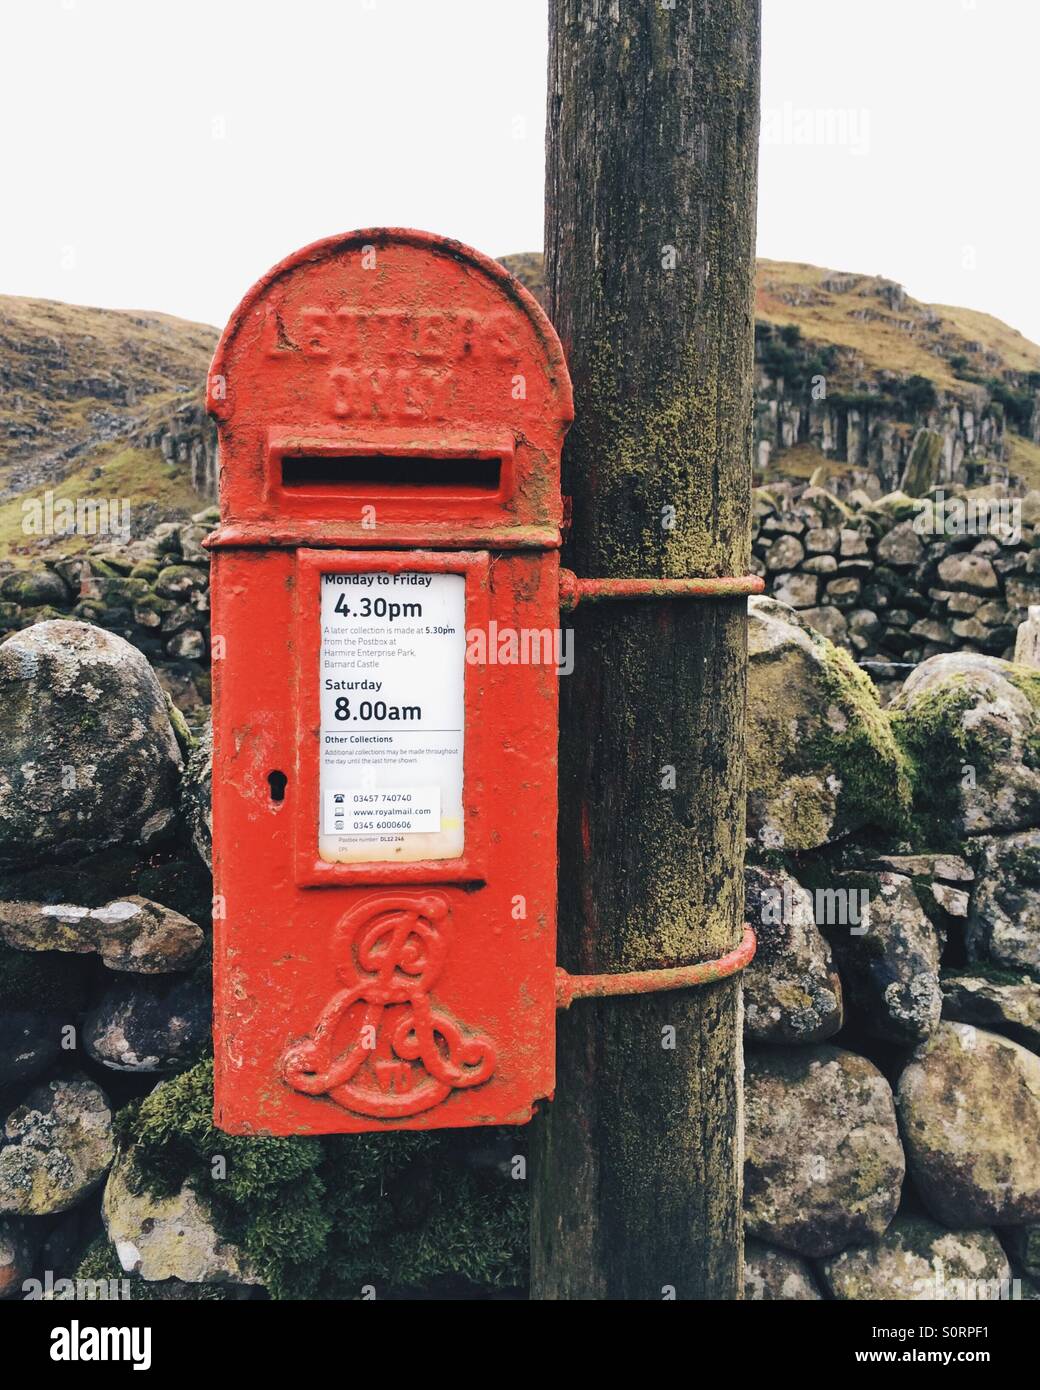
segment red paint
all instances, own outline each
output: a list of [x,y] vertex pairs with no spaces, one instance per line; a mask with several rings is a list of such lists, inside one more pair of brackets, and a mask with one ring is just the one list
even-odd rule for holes
[[[458,859],[411,863],[331,864],[318,855],[320,573],[445,570],[466,577],[466,629],[554,629],[559,625],[560,448],[573,413],[569,380],[558,339],[538,305],[499,265],[451,241],[412,231],[371,230],[318,242],[277,265],[245,298],[221,338],[209,377],[209,403],[220,429],[220,526],[213,538],[215,987],[216,1123],[233,1133],[315,1133],[523,1122],[554,1087],[557,679],[552,665],[465,664],[464,849]],[[268,776],[277,769],[288,777],[283,801],[272,800]]]
[[557,1008],[567,1010],[575,998],[601,997],[643,994],[701,986],[725,979],[745,968],[753,958],[756,950],[756,936],[750,925],[745,925],[741,943],[735,949],[716,959],[684,966],[612,974],[572,975],[561,968],[557,968]]
[[685,599],[735,597],[763,593],[765,587],[763,578],[753,575],[706,578],[580,578],[570,571],[563,568],[560,573],[560,606],[565,611],[573,610],[580,603],[613,600],[658,599]]

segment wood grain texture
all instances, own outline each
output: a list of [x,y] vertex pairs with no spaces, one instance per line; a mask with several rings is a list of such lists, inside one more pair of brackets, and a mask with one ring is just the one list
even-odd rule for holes
[[[569,358],[578,414],[564,453],[564,492],[573,498],[573,524],[563,561],[581,577],[672,577],[744,573],[749,562],[755,205],[759,88],[759,0],[677,0],[674,10],[646,4],[550,0],[546,242],[549,307]],[[559,963],[571,972],[634,970],[719,956],[741,940],[744,829],[745,600],[609,602],[575,612],[576,669],[561,682]],[[741,1026],[739,984],[629,999],[581,1001],[559,1019],[557,1099],[536,1120],[532,1137],[532,1298],[583,1299],[731,1299],[741,1296]],[[666,1027],[675,1029],[674,1050],[661,1045]]]

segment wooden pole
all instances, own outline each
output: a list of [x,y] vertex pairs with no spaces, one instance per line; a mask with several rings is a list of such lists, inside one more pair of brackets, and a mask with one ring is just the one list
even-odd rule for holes
[[[742,574],[748,569],[753,357],[753,291],[759,86],[759,0],[550,0],[546,241],[549,310],[568,352],[578,412],[564,456],[564,490],[574,501],[564,563],[582,577],[674,577]],[[746,599],[605,602],[575,612],[576,669],[561,681],[560,788],[560,964],[575,974],[666,967],[721,955],[740,941],[743,904]],[[633,998],[581,1000],[559,1018],[557,1093],[532,1132],[532,1297],[540,1299],[732,1299],[741,1297],[742,1051],[739,982]]]

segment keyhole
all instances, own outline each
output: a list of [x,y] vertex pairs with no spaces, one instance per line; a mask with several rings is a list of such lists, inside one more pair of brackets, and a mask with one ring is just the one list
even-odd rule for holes
[[268,779],[271,800],[276,803],[283,803],[287,784],[287,775],[280,771],[274,770],[268,774]]

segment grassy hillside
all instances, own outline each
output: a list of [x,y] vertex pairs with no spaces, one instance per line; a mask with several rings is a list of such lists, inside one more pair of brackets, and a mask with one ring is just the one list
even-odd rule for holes
[[500,257],[500,261],[544,306],[545,300],[544,261],[542,253],[519,253]]
[[[172,463],[140,440],[187,403],[199,401],[218,330],[162,314],[109,311],[42,300],[0,296],[0,555],[30,555],[42,542],[24,533],[22,499],[53,489],[64,497],[123,497],[133,506],[136,526],[197,511],[202,503],[190,487],[185,465]],[[759,323],[799,333],[802,342],[835,351],[834,386],[855,389],[856,380],[926,378],[940,390],[965,394],[981,383],[1006,393],[1008,422],[1020,431],[1040,381],[1040,348],[992,316],[970,310],[919,303],[894,283],[877,277],[764,260],[758,263],[756,313]],[[1007,463],[1031,485],[1040,485],[1040,446],[1010,432]],[[539,299],[544,299],[543,263],[539,252],[502,257],[504,263]],[[788,472],[808,475],[819,460],[809,447],[788,451]],[[51,554],[82,548],[83,537],[50,537],[41,544]]]
[[884,371],[925,376],[941,388],[954,390],[974,377],[984,379],[1010,371],[1023,374],[1040,373],[1040,348],[1013,329],[989,315],[962,308],[924,304],[907,295],[899,285],[880,277],[828,270],[808,265],[759,260],[756,279],[756,318],[771,325],[796,325],[806,339],[856,352],[867,371]]
[[[128,498],[141,524],[168,515],[184,516],[201,506],[182,467],[167,462],[158,450],[133,447],[133,440],[166,418],[187,401],[202,399],[205,375],[218,335],[216,329],[157,313],[120,312],[34,299],[0,296],[0,555],[30,553],[41,545],[22,531],[22,498],[41,495],[49,488],[71,499],[83,496]],[[50,554],[83,548],[83,537],[50,538],[44,544]]]
[[[756,276],[756,319],[775,326],[794,325],[812,342],[850,350],[859,356],[864,371],[924,376],[941,388],[955,390],[976,376],[983,379],[1008,371],[1024,374],[1040,374],[1040,347],[993,316],[964,308],[924,304],[912,298],[894,282],[876,276],[834,271],[808,265],[759,259]],[[543,257],[535,252],[502,257],[502,263],[540,299],[544,292]]]
[[[1034,394],[1040,387],[1040,347],[995,317],[974,310],[918,302],[894,282],[881,277],[762,259],[756,264],[756,323],[794,334],[797,342],[829,354],[827,372],[830,387],[855,393],[870,381],[887,394],[901,389],[900,382],[919,387],[922,377],[937,389],[965,399],[981,385],[1004,405],[1007,426],[1007,465],[1029,487],[1040,487],[1040,446],[1021,436],[1028,429]],[[526,253],[502,257],[502,263],[544,303],[544,274],[541,254]],[[824,457],[806,444],[783,452],[782,475],[807,478]],[[838,472],[844,465],[831,461],[830,467]]]

